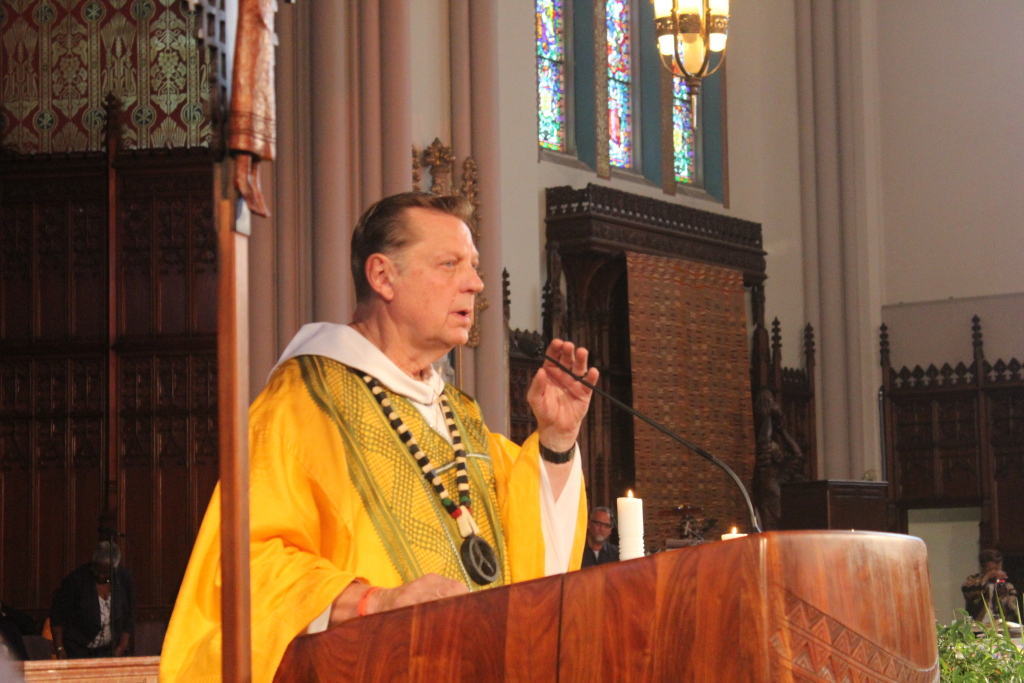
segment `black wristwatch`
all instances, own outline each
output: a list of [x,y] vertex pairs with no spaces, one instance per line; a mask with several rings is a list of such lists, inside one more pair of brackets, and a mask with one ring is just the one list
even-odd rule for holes
[[553,464],[564,464],[570,461],[575,451],[576,446],[574,442],[573,446],[569,450],[562,452],[557,452],[545,447],[541,442],[539,445],[540,455],[544,460]]

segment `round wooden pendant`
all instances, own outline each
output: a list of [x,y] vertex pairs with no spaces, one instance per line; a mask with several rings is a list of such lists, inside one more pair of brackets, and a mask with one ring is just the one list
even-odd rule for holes
[[475,534],[473,534],[465,538],[460,551],[461,559],[470,578],[477,584],[483,586],[494,582],[499,577],[499,563],[496,553],[486,540]]

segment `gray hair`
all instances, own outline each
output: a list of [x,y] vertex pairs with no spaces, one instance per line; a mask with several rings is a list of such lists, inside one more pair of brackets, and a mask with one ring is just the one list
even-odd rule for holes
[[121,552],[118,546],[108,541],[103,541],[98,543],[92,556],[92,562],[102,564],[109,564],[113,568],[118,568],[121,558]]
[[592,508],[588,516],[588,521],[593,518],[594,513],[601,511],[609,515],[609,519],[613,527],[616,525],[615,516],[613,512],[610,508],[602,506]]

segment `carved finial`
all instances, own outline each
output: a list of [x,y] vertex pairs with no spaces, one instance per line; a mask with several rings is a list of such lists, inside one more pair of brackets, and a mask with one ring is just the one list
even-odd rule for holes
[[480,317],[481,313],[489,308],[489,303],[481,294],[477,294],[474,306],[474,321],[469,334],[469,339],[466,345],[470,348],[477,348],[481,342],[482,329],[480,323]]
[[508,325],[510,318],[510,285],[509,274],[507,268],[504,268],[502,272],[503,302],[503,315],[506,326]]
[[412,177],[413,181],[412,186],[412,190],[419,193],[421,190],[422,171],[421,170],[422,166],[421,161],[422,155],[415,145],[412,148]]
[[815,347],[814,328],[809,322],[805,327],[804,336],[804,349],[806,358],[813,361],[815,354]]
[[771,335],[773,356],[775,352],[781,352],[781,323],[777,317],[773,319],[772,328],[772,337]]
[[972,338],[975,355],[976,358],[983,355],[983,343],[982,334],[979,316],[975,315],[972,319]]
[[454,156],[451,147],[443,144],[439,138],[435,139],[426,149],[423,156],[423,163],[430,168],[432,181],[430,191],[438,195],[452,195],[452,168],[454,161]]
[[478,212],[479,208],[478,193],[478,178],[477,165],[475,161],[472,157],[467,157],[463,163],[461,195],[470,201],[473,207],[473,215],[470,227],[474,240],[478,242],[480,237]]
[[882,323],[880,327],[880,335],[879,337],[881,362],[884,368],[890,366],[890,361],[889,338],[887,324]]

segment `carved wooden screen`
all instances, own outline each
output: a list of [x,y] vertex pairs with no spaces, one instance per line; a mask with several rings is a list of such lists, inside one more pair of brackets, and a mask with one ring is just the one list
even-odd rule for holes
[[[755,399],[761,389],[766,388],[771,391],[784,416],[783,423],[779,426],[791,436],[799,449],[799,455],[802,462],[799,475],[809,480],[817,480],[816,410],[814,381],[815,369],[815,344],[813,327],[808,323],[804,330],[804,368],[785,368],[782,363],[782,337],[781,324],[777,318],[773,320],[770,342],[768,332],[764,325],[764,286],[760,285],[753,288],[752,300],[755,325],[752,337],[751,362],[751,385]],[[762,434],[762,417],[755,409],[754,418],[758,435]],[[779,435],[775,434],[774,439],[788,453],[791,449]],[[758,442],[759,452],[770,445]]]
[[1024,498],[1024,376],[1019,360],[990,362],[984,358],[980,318],[973,318],[974,360],[969,364],[903,368],[897,371],[890,366],[887,329],[883,324],[881,337],[886,453],[893,513],[889,522],[894,530],[907,531],[907,510],[914,508],[982,506],[981,544],[998,547],[1008,555],[1024,556],[1024,509],[1019,502]]
[[[764,279],[765,262],[759,225],[753,223],[589,184],[584,190],[561,187],[547,189],[548,280],[544,288],[544,337],[568,338],[590,349],[592,362],[602,370],[601,386],[625,402],[633,402],[636,383],[633,373],[639,353],[647,354],[644,339],[633,339],[631,325],[638,294],[647,308],[665,308],[662,302],[634,289],[647,285],[628,272],[627,261],[639,254],[694,264],[712,264],[732,272],[742,302],[742,287],[760,284]],[[596,396],[581,433],[580,442],[590,505],[610,505],[634,483],[660,481],[681,471],[679,450],[665,439],[648,447],[672,452],[676,459],[636,458],[632,417]],[[682,503],[700,506],[732,488],[725,473],[711,482],[715,490],[699,492],[689,499],[663,495],[645,506],[645,522],[653,548],[667,535],[671,521],[655,515]],[[749,417],[748,358],[742,353],[739,367],[731,368],[724,362],[715,364],[711,376],[692,377],[693,387],[714,386],[717,380],[743,386],[743,399]],[[752,424],[729,424],[749,436],[742,473],[749,479],[753,463]],[[739,320],[742,344],[745,350],[745,321]],[[722,413],[711,418],[719,421],[731,419]],[[686,433],[686,425],[668,423]]]
[[[118,192],[114,208],[108,207],[110,169],[104,157],[22,159],[5,163],[0,173],[0,515],[0,594],[4,601],[42,617],[61,578],[92,555],[100,514],[111,514],[122,537],[126,565],[135,575],[141,619],[168,615],[203,512],[217,478],[216,377],[216,238],[213,227],[211,162],[204,153],[119,157],[112,172]],[[115,307],[109,307],[111,270],[114,274]]]
[[184,159],[164,165],[140,164],[125,167],[119,189],[118,224],[118,337],[114,346],[118,361],[118,450],[119,525],[126,534],[132,570],[147,581],[137,580],[137,604],[157,608],[157,615],[173,604],[198,526],[217,479],[216,362],[216,241],[212,211],[212,165],[205,158],[196,163]]
[[107,333],[107,237],[106,164],[81,160],[29,167],[13,178],[5,168],[0,189],[0,405],[0,512],[2,519],[0,598],[18,607],[47,607],[53,590],[72,565],[90,555],[97,540],[96,528],[102,505],[104,459],[107,443],[103,419],[106,403]]

